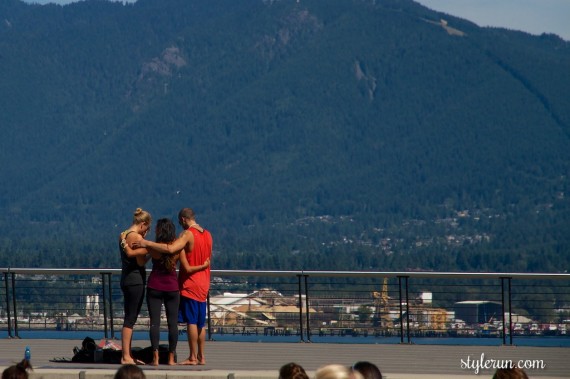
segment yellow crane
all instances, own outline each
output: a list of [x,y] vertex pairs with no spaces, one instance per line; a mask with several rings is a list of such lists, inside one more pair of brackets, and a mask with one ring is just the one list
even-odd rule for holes
[[375,326],[381,325],[380,326],[389,328],[393,326],[392,320],[389,316],[389,301],[390,299],[388,295],[388,278],[385,277],[383,283],[381,292],[374,291],[372,294],[373,295],[375,308],[374,319]]

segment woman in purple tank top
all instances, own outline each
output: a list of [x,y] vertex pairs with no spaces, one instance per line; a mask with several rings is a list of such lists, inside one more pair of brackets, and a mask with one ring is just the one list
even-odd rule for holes
[[[147,303],[150,319],[150,335],[151,345],[153,349],[153,360],[152,365],[157,366],[159,362],[160,325],[161,307],[164,303],[168,327],[168,340],[169,344],[168,365],[175,365],[175,355],[178,339],[178,324],[179,290],[176,269],[177,262],[179,258],[179,254],[165,254],[151,251],[152,263],[152,270],[149,277],[147,287]],[[169,219],[164,218],[157,221],[156,230],[156,242],[169,243],[173,242],[176,238],[176,231],[174,223]]]

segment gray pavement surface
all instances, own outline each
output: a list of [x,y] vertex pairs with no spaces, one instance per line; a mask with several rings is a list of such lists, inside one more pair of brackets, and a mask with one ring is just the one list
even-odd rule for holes
[[[385,378],[392,379],[442,379],[491,378],[494,372],[492,366],[509,360],[517,363],[522,361],[535,367],[524,370],[533,378],[546,378],[551,379],[570,378],[570,348],[549,347],[488,346],[384,344],[363,344],[232,342],[208,341],[206,352],[207,365],[201,366],[142,366],[148,379],[172,378],[229,379],[278,379],[278,369],[285,363],[294,362],[301,364],[312,377],[315,370],[326,364],[337,363],[349,366],[360,360],[371,361],[379,366]],[[54,358],[72,358],[74,346],[81,346],[81,340],[39,339],[7,339],[0,339],[0,366],[1,370],[23,359],[25,346],[31,346],[31,363],[35,366],[31,378],[53,379],[90,378],[95,379],[112,378],[119,365],[115,364],[91,363],[87,364],[52,362]],[[186,341],[180,341],[177,350],[179,362],[188,356],[188,346]],[[132,346],[147,347],[148,341],[135,341]],[[475,371],[476,363],[485,363],[489,368]],[[462,367],[462,361],[468,363],[469,367]]]

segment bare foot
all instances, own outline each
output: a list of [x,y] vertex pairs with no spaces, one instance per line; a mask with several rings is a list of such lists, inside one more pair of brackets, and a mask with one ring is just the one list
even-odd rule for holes
[[199,356],[197,357],[198,361],[197,364],[200,365],[205,365],[206,363],[206,361],[204,357],[203,356]]
[[168,357],[168,365],[175,365],[177,364],[175,358],[175,353],[173,352],[169,352]]
[[153,358],[151,364],[153,366],[158,366],[159,364],[159,355],[158,350],[154,350],[153,353]]
[[137,359],[135,359],[131,357],[126,357],[128,358],[122,358],[121,360],[121,364],[126,365],[124,364],[141,365],[145,365],[145,363],[144,362]]
[[178,365],[196,365],[199,363],[195,360],[192,360],[188,359],[182,362],[178,363]]

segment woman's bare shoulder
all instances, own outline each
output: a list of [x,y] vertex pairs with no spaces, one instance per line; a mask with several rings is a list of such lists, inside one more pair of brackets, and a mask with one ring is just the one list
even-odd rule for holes
[[124,238],[130,242],[138,241],[139,240],[143,238],[139,233],[135,232],[128,232]]

